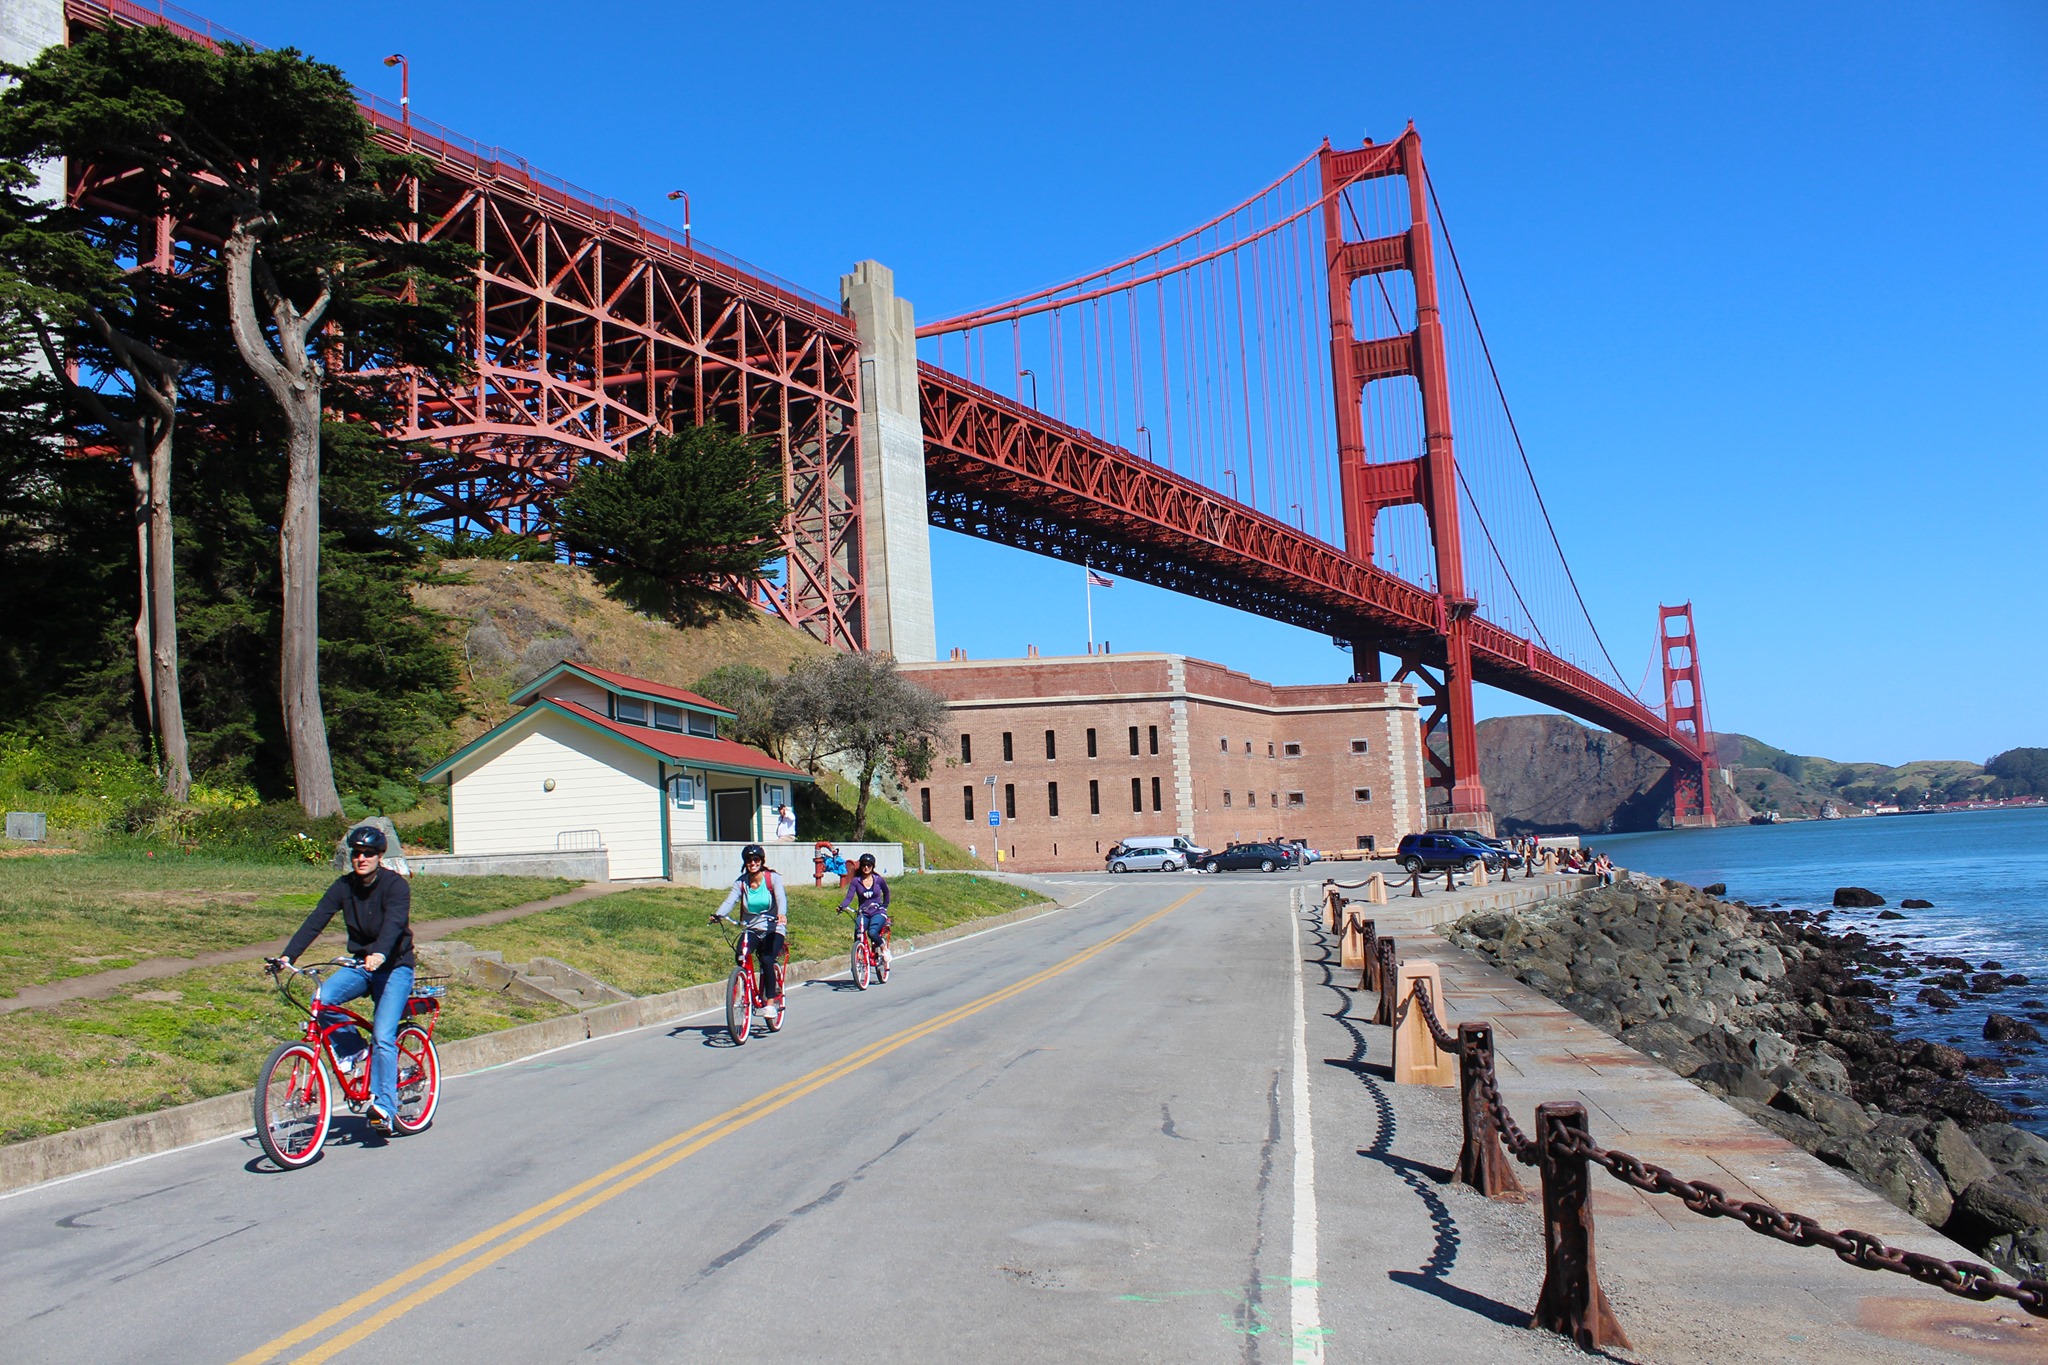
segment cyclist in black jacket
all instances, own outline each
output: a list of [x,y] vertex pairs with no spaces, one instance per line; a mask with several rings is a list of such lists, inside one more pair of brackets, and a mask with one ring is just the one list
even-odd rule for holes
[[350,831],[346,841],[353,871],[335,881],[286,946],[282,960],[287,966],[313,943],[338,910],[344,918],[350,955],[361,959],[361,967],[341,968],[323,982],[318,993],[322,1003],[336,1005],[368,995],[375,1003],[368,1123],[373,1131],[388,1136],[396,1111],[397,1036],[412,989],[415,972],[413,939],[409,924],[410,888],[405,878],[380,863],[388,844],[382,830],[366,824]]

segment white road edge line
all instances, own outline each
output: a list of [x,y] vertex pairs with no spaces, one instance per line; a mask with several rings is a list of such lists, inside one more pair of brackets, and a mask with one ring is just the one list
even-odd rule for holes
[[1293,1118],[1294,1144],[1293,1175],[1294,1197],[1290,1308],[1292,1356],[1295,1365],[1320,1365],[1324,1358],[1324,1333],[1319,1314],[1318,1226],[1314,1182],[1314,1162],[1306,1036],[1306,1015],[1300,918],[1290,900],[1288,914],[1293,952],[1290,965],[1293,982]]
[[[251,1137],[251,1132],[236,1132],[208,1138],[1,1192],[0,1202],[32,1193],[220,1142]],[[447,1084],[532,1062],[568,1050],[716,1014],[724,1007],[715,1006],[705,1010],[668,1018],[629,1030],[576,1041],[524,1057],[444,1078]],[[1039,922],[1092,901],[1104,893],[1098,892],[1032,917],[989,928],[923,949],[913,949],[902,957],[918,957],[991,934]]]

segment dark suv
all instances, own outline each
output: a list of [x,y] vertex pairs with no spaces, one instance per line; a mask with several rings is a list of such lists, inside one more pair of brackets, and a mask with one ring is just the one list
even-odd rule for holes
[[1498,838],[1486,836],[1470,830],[1453,830],[1445,832],[1453,834],[1469,843],[1475,844],[1491,850],[1511,868],[1521,868],[1524,864],[1524,857],[1508,843]]
[[1463,835],[1449,832],[1407,834],[1400,842],[1395,857],[1398,865],[1411,872],[1452,868],[1466,872],[1483,861],[1491,871],[1499,871],[1505,856],[1497,850],[1467,840]]

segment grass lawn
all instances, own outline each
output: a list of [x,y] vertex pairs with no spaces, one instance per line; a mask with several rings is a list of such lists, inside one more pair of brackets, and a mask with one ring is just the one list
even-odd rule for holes
[[[625,892],[465,933],[462,940],[479,948],[501,950],[507,962],[523,962],[538,954],[558,958],[634,995],[647,995],[724,978],[732,965],[726,931],[705,922],[723,899],[723,891],[689,888],[653,888]],[[908,937],[1045,901],[1042,896],[996,879],[963,874],[929,877],[907,876],[891,882],[893,934]],[[851,917],[836,913],[842,891],[791,887],[789,913],[791,960],[830,958],[845,952],[851,944]]]
[[[178,957],[275,939],[281,946],[337,875],[328,868],[230,859],[200,854],[147,856],[142,851],[113,851],[0,859],[0,995],[12,995],[26,986],[129,966],[149,957]],[[561,894],[577,884],[560,878],[416,878],[413,887],[413,917],[427,920],[480,913]]]
[[[269,1049],[301,1029],[304,1018],[285,1007],[258,963],[200,969],[124,988],[112,997],[0,1015],[0,1144],[250,1088]],[[192,914],[216,904],[258,930],[226,936],[222,943],[180,946],[232,946],[293,928],[328,877],[323,870],[175,861],[166,869],[158,903],[137,899],[147,886],[96,856],[80,855],[71,899],[54,873],[17,878],[17,869],[0,862],[0,945],[14,953],[21,923],[40,915],[73,914],[79,902],[102,908],[66,922],[159,952],[180,922],[166,906],[182,903]],[[464,940],[521,962],[535,955],[556,956],[637,996],[723,978],[729,966],[726,944],[706,922],[722,892],[666,888],[629,891],[463,934]],[[964,874],[892,882],[895,931],[908,937],[1044,901],[1043,897],[997,880]],[[450,1041],[567,1013],[459,984],[452,986],[435,1037]],[[840,891],[791,888],[792,956],[833,957],[850,941],[850,919],[834,913]],[[449,886],[415,884],[416,908],[435,893],[443,916],[491,909],[496,881],[495,903],[509,904],[553,894],[569,884],[503,879],[452,879]],[[332,932],[307,957],[340,942]],[[263,913],[260,905],[288,898],[294,902]]]
[[[301,1030],[304,1016],[287,1008],[259,964],[249,963],[196,970],[127,988],[113,997],[21,1011],[0,1018],[0,1144],[252,1088],[263,1060],[277,1043]],[[434,1036],[442,1042],[568,1013],[563,1007],[525,1005],[489,991],[454,985]]]

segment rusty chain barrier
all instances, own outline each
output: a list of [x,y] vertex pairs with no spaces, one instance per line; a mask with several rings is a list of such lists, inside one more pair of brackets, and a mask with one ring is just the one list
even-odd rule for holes
[[[1461,1022],[1454,1036],[1439,1017],[1426,980],[1416,980],[1412,993],[1436,1046],[1459,1057],[1464,1140],[1454,1178],[1491,1198],[1517,1200],[1525,1197],[1505,1154],[1541,1170],[1545,1214],[1547,1271],[1531,1325],[1557,1331],[1589,1350],[1629,1344],[1598,1281],[1588,1171],[1595,1164],[1635,1190],[1672,1196],[1703,1217],[1736,1219],[1750,1230],[1793,1245],[1826,1247],[1849,1265],[1905,1275],[1956,1296],[1981,1301],[2004,1297],[2035,1317],[2048,1317],[2048,1280],[2004,1281],[1994,1268],[1971,1261],[1951,1261],[1890,1246],[1875,1236],[1852,1229],[1830,1230],[1815,1219],[1760,1201],[1732,1199],[1715,1184],[1688,1180],[1629,1153],[1603,1148],[1591,1136],[1583,1104],[1549,1102],[1538,1106],[1536,1139],[1523,1133],[1499,1093],[1492,1026],[1483,1022]],[[1394,940],[1381,938],[1381,1008],[1390,1020],[1398,1002],[1390,1000]]]

